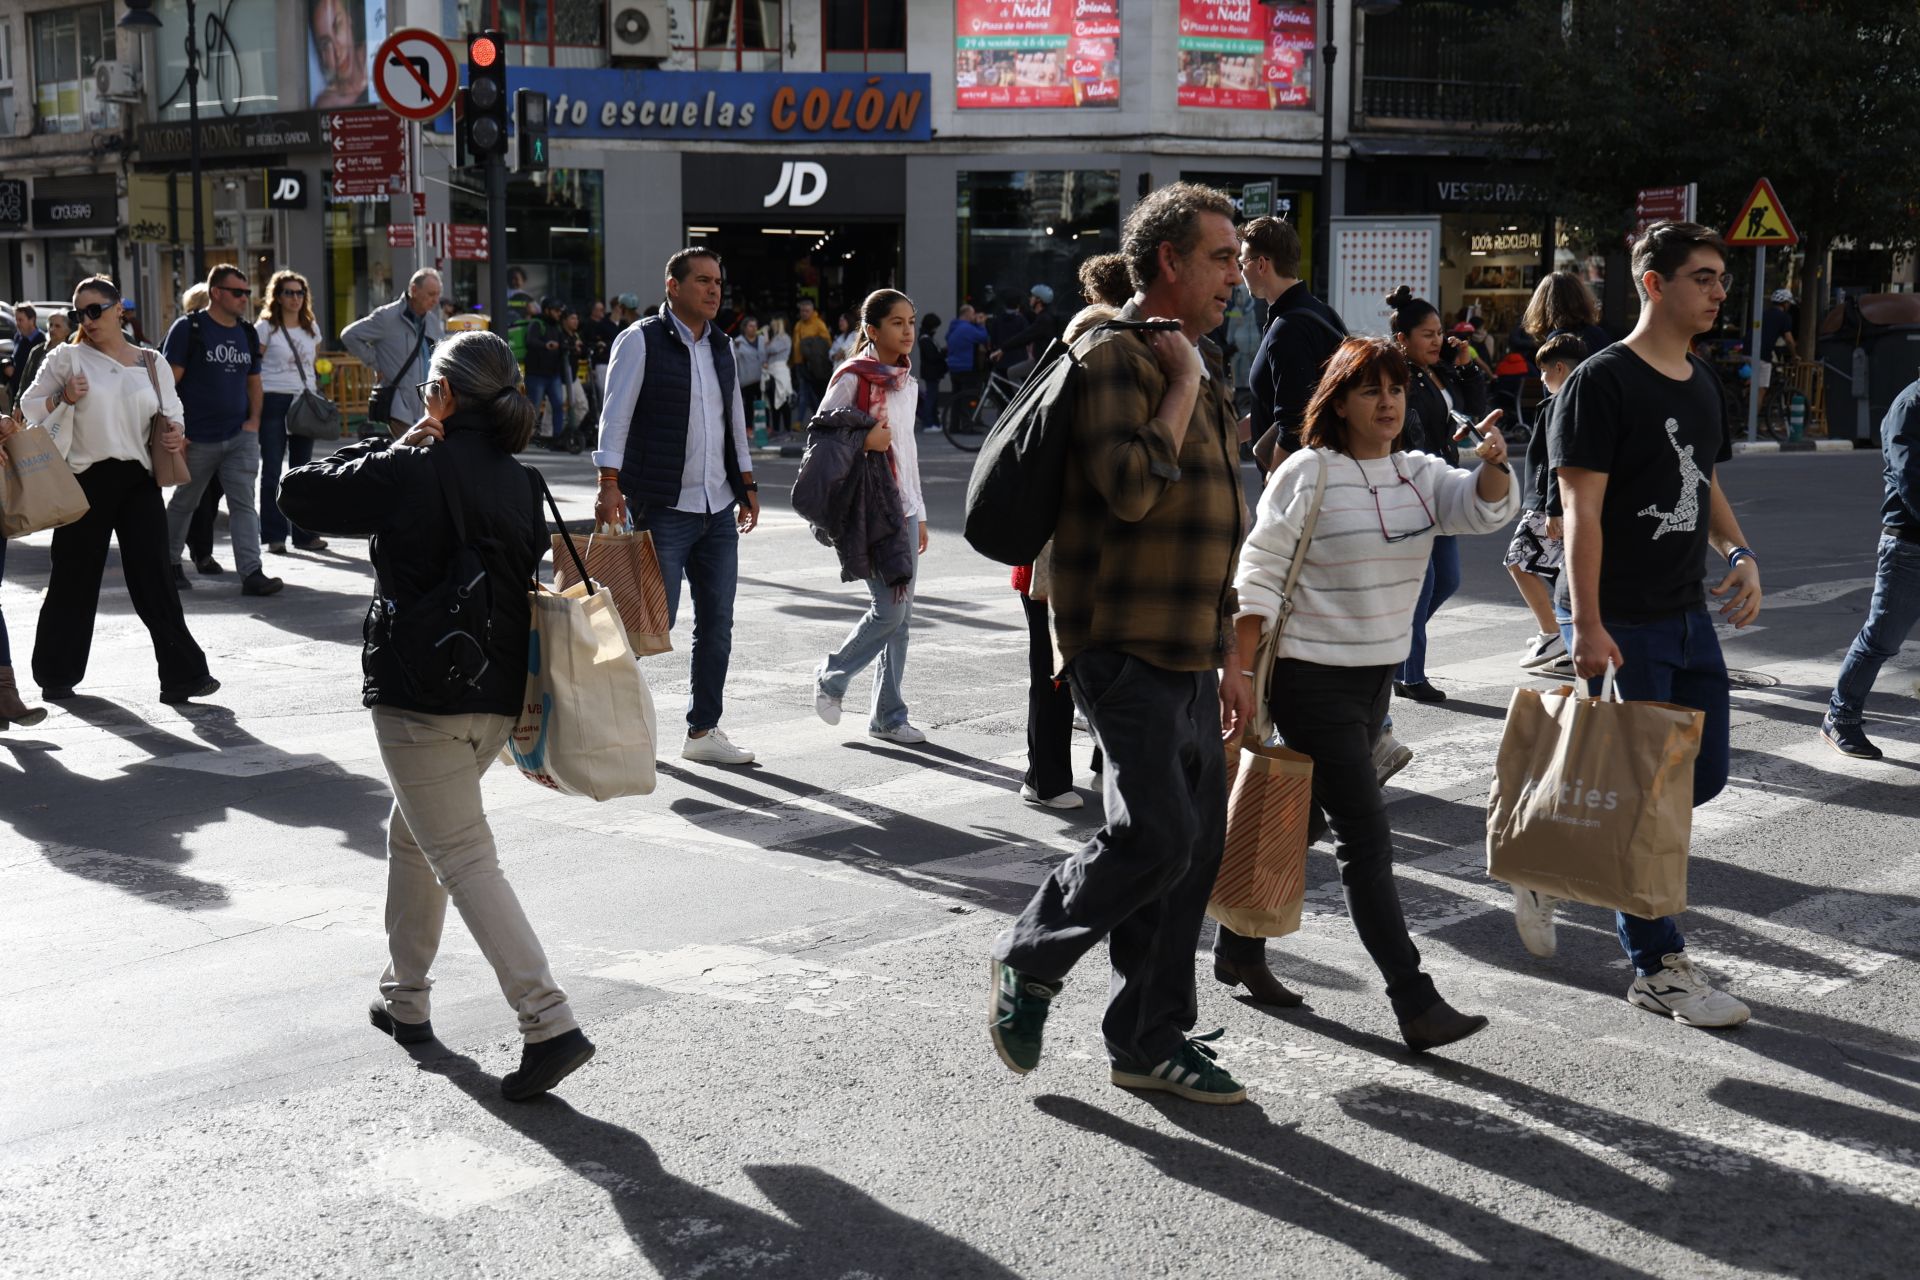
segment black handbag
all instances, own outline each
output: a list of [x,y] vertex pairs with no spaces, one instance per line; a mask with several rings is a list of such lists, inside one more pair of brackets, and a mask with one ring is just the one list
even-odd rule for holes
[[289,435],[320,441],[338,441],[342,435],[342,414],[337,405],[306,386],[306,372],[297,347],[282,327],[280,332],[292,355],[301,379],[302,389],[293,399],[286,416],[286,428]]

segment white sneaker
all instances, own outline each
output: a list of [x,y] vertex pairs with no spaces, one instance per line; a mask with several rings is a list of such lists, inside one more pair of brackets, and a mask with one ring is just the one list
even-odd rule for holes
[[1077,810],[1084,806],[1084,798],[1076,791],[1070,790],[1051,797],[1043,797],[1030,785],[1023,784],[1020,790],[1021,798],[1025,801],[1055,810]]
[[1090,725],[1084,713],[1076,704],[1073,714],[1072,726],[1075,731],[1082,732],[1090,732]]
[[1573,681],[1578,677],[1571,657],[1563,654],[1531,670],[1536,677],[1558,679]]
[[1529,644],[1519,660],[1519,666],[1524,669],[1535,669],[1565,655],[1567,651],[1559,631],[1538,634]]
[[1391,731],[1387,729],[1375,744],[1372,757],[1378,783],[1382,786],[1411,762],[1415,756],[1411,749],[1397,742]]
[[1557,945],[1555,922],[1556,899],[1530,889],[1514,886],[1513,891],[1516,928],[1525,947],[1534,956],[1548,958],[1556,955]]
[[1684,952],[1664,955],[1662,970],[1654,974],[1636,977],[1627,994],[1630,1003],[1645,1010],[1668,1015],[1686,1026],[1717,1028],[1736,1026],[1748,1020],[1751,1013],[1745,1004],[1733,997],[1712,987]]
[[829,725],[837,725],[840,721],[842,713],[842,699],[834,697],[816,686],[815,708],[819,718]]
[[899,725],[887,728],[870,727],[868,732],[870,737],[903,745],[915,745],[925,743],[928,739],[923,732],[910,724],[904,722]]
[[754,762],[755,756],[753,752],[733,745],[724,731],[716,727],[699,737],[689,735],[682,747],[681,758],[691,761],[725,765],[742,765]]

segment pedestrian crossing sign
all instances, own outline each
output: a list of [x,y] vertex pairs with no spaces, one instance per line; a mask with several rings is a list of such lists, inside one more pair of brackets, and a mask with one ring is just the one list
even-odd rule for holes
[[1799,238],[1778,197],[1768,180],[1762,176],[1744,203],[1727,238],[1727,244],[1736,247],[1774,247],[1795,245]]

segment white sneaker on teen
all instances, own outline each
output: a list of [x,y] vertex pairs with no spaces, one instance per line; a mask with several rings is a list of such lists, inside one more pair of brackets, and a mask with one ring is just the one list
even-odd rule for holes
[[1534,676],[1542,678],[1551,678],[1571,681],[1577,678],[1577,674],[1570,656],[1564,654],[1532,669]]
[[1374,746],[1372,756],[1378,784],[1384,786],[1388,780],[1406,767],[1414,759],[1414,753],[1410,748],[1398,743],[1390,730],[1385,730]]
[[909,723],[903,722],[898,725],[886,728],[870,727],[869,736],[878,739],[904,745],[915,745],[925,743],[928,739],[923,732]]
[[1070,790],[1051,797],[1042,797],[1031,785],[1023,784],[1020,789],[1021,798],[1030,803],[1057,810],[1077,810],[1084,806],[1084,798],[1076,791]]
[[683,745],[681,756],[684,760],[725,765],[743,765],[754,762],[754,752],[739,747],[732,743],[723,730],[717,727],[696,738],[690,734]]
[[1567,653],[1566,648],[1558,630],[1551,632],[1538,634],[1529,644],[1519,660],[1519,666],[1524,669],[1538,668]]
[[1741,1001],[1712,987],[1684,952],[1665,954],[1662,969],[1654,974],[1635,977],[1627,995],[1629,1002],[1642,1009],[1667,1015],[1686,1026],[1717,1028],[1736,1026],[1748,1020],[1751,1011]]
[[1557,945],[1555,922],[1556,899],[1529,889],[1513,886],[1515,924],[1524,946],[1534,956],[1548,958],[1556,955]]
[[821,720],[830,725],[837,725],[840,721],[842,713],[842,699],[834,697],[816,686],[816,712]]

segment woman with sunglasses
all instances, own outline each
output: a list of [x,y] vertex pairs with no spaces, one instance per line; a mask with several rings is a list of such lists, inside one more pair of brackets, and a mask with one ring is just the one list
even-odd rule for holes
[[32,661],[33,676],[48,700],[70,699],[86,672],[109,540],[117,541],[130,601],[152,638],[163,702],[176,703],[213,694],[221,686],[210,675],[204,653],[189,633],[174,583],[165,509],[151,470],[148,424],[157,410],[165,415],[164,447],[179,454],[186,450],[182,408],[169,365],[156,353],[136,347],[125,338],[119,289],[109,278],[98,276],[82,281],[73,295],[75,337],[46,357],[19,406],[28,420],[48,428],[90,503],[86,516],[53,532],[50,575],[39,618]]
[[[1270,694],[1271,717],[1285,746],[1313,757],[1313,804],[1332,831],[1346,904],[1361,941],[1380,970],[1406,1043],[1418,1052],[1462,1039],[1487,1025],[1485,1017],[1460,1014],[1439,997],[1409,934],[1393,877],[1391,833],[1372,755],[1388,706],[1394,667],[1406,657],[1433,542],[1440,536],[1496,532],[1518,512],[1519,492],[1499,432],[1489,432],[1476,451],[1482,465],[1468,472],[1431,453],[1403,451],[1411,369],[1395,343],[1350,337],[1335,351],[1305,414],[1301,449],[1284,462],[1265,487],[1236,572],[1238,653],[1248,657],[1278,616],[1286,578],[1324,467],[1325,495],[1294,592],[1292,612],[1279,638]],[[1244,972],[1266,977],[1262,942],[1222,929],[1215,946],[1216,976],[1233,983]]]
[[315,365],[320,332],[310,304],[309,282],[296,271],[282,269],[270,278],[267,301],[255,326],[261,341],[261,377],[263,396],[259,440],[261,455],[259,512],[262,538],[271,554],[285,555],[289,537],[295,550],[316,552],[327,549],[327,541],[290,523],[277,503],[283,465],[297,468],[311,461],[313,442],[309,437],[290,436],[287,430],[288,411],[300,393],[318,390]]

